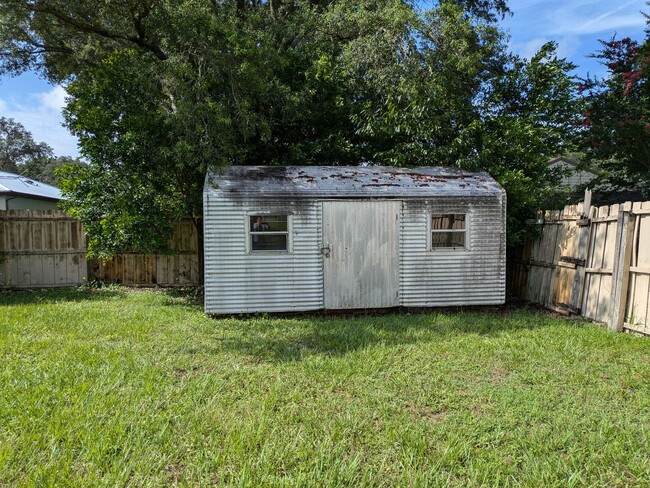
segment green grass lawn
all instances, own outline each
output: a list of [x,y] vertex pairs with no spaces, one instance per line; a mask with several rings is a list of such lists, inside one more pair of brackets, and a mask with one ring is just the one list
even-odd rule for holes
[[650,486],[650,339],[611,333],[587,322],[565,320],[527,310],[495,312],[439,312],[347,318],[330,317],[215,319],[205,317],[200,306],[181,296],[156,291],[138,292],[116,288],[97,291],[80,290],[0,293],[0,485],[164,486],[169,485],[314,486]]

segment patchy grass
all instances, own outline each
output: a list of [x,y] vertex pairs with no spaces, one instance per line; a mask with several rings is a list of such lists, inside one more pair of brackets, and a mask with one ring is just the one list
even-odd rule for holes
[[117,288],[100,291],[67,290],[0,294],[0,485],[131,485],[138,486],[231,484],[245,486],[445,486],[617,486],[650,485],[650,339],[612,333],[585,322],[564,320],[522,309],[502,313],[440,312],[349,318],[259,318],[214,320],[204,316],[201,307],[181,296],[152,291],[132,292]]

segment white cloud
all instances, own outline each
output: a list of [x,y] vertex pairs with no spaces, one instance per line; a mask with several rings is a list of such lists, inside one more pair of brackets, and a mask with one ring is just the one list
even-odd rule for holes
[[559,38],[543,37],[536,37],[523,42],[518,42],[511,43],[510,48],[517,54],[527,59],[531,59],[546,42],[553,41],[557,42],[557,58],[570,58],[575,54],[580,43],[579,39],[574,36],[564,36]]
[[550,28],[549,33],[553,35],[570,33],[581,35],[591,35],[603,33],[613,34],[621,29],[634,28],[642,28],[645,24],[644,18],[639,14],[625,14],[613,15],[614,10],[585,20],[572,15],[570,11],[566,17],[557,19]]
[[598,1],[590,0],[550,0],[544,1],[533,0],[527,1],[513,2],[512,8],[515,15],[506,22],[514,32],[543,34],[549,37],[572,35],[592,35],[602,33],[613,33],[620,29],[635,28],[643,28],[646,20],[640,12],[648,9],[644,0],[633,0],[623,3],[619,0]]
[[512,45],[513,50],[523,57],[529,59],[540,49],[540,47],[548,41],[548,38],[536,37],[518,45]]
[[46,91],[36,92],[20,98],[10,97],[0,97],[0,116],[11,118],[20,123],[31,133],[36,142],[45,142],[53,148],[55,155],[60,156],[78,156],[77,139],[68,132],[63,126],[63,119],[61,111],[65,104],[66,93],[63,87],[57,85]]
[[40,102],[40,106],[46,109],[50,109],[55,111],[60,112],[65,105],[65,98],[67,94],[65,90],[62,86],[56,86],[47,92],[42,92],[34,94],[34,97]]
[[544,42],[554,39],[558,44],[558,56],[569,60],[579,65],[578,73],[585,75],[587,71],[596,72],[603,71],[597,61],[587,57],[601,49],[598,39],[610,39],[614,34],[617,38],[630,37],[642,41],[646,18],[640,13],[650,9],[646,4],[646,0],[517,0],[509,3],[515,15],[505,18],[502,24],[511,34],[510,48],[516,53],[529,59]]

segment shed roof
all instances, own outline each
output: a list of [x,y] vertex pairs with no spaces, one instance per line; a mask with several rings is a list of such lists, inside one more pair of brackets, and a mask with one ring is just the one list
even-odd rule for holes
[[46,200],[57,201],[61,199],[61,192],[57,187],[44,183],[38,181],[31,178],[8,172],[0,171],[0,195],[16,195]]
[[207,176],[205,192],[215,191],[230,194],[269,196],[280,198],[305,197],[380,197],[481,196],[502,194],[506,191],[491,177],[486,172],[470,172],[454,168],[440,167],[428,167],[406,168],[379,166],[231,166],[222,170],[210,171]]

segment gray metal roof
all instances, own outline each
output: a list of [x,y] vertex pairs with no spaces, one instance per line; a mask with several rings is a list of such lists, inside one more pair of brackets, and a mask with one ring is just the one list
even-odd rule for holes
[[483,196],[501,194],[505,192],[501,186],[485,172],[470,172],[454,168],[440,167],[427,167],[405,168],[378,166],[231,166],[222,170],[210,171],[206,179],[205,192],[222,192],[227,194],[245,196],[270,196],[280,198],[305,197],[335,198],[340,197],[420,197],[443,196]]
[[0,171],[0,195],[16,195],[40,199],[57,201],[61,199],[61,192],[57,187],[37,181],[31,178],[22,176],[12,173]]

